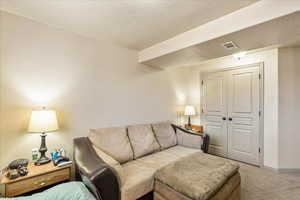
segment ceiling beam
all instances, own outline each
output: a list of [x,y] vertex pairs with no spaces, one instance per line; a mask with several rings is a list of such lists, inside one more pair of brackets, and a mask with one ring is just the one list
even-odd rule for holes
[[258,2],[234,12],[200,26],[189,31],[185,32],[167,40],[152,46],[143,50],[139,52],[139,62],[142,63],[159,57],[165,55],[175,52],[179,50],[199,44],[225,35],[248,28],[271,20],[277,18],[296,12],[300,10],[300,0],[262,0]]

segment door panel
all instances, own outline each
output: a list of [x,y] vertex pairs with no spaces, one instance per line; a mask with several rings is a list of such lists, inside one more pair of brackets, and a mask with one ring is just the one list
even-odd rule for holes
[[225,73],[218,73],[206,76],[203,81],[203,104],[202,104],[204,119],[204,124],[206,132],[210,135],[210,142],[209,151],[210,153],[222,156],[227,156],[227,123],[223,119],[227,112],[226,105],[226,78]]
[[222,123],[215,123],[207,122],[205,128],[205,129],[209,134],[210,138],[209,153],[225,157],[227,157],[227,131],[225,131],[227,127],[226,123],[220,122]]
[[228,156],[229,158],[253,164],[258,165],[259,163],[259,93],[259,67],[253,67],[251,68],[235,70],[229,72],[228,81],[228,117],[233,119],[228,122]]
[[223,94],[224,82],[222,79],[222,77],[215,77],[217,78],[207,79],[206,82],[206,110],[210,112],[222,112],[223,100]]
[[253,143],[252,138],[252,134],[253,134],[251,129],[246,129],[243,127],[238,126],[234,126],[231,133],[232,137],[232,148],[233,150],[238,151],[244,154],[251,154],[252,150]]
[[233,94],[233,98],[232,106],[233,112],[238,113],[251,113],[252,111],[252,89],[251,91],[252,83],[252,74],[250,73],[244,73],[240,74],[236,74],[232,76],[233,80],[233,86],[232,84]]

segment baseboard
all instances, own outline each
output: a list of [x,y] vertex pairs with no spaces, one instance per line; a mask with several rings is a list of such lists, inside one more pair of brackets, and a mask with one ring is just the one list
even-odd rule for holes
[[260,168],[266,168],[264,169],[275,171],[273,172],[278,172],[279,170],[278,169],[267,166],[263,166]]
[[286,168],[282,168],[278,169],[279,172],[290,173],[300,173],[300,168],[290,168],[292,169]]
[[278,168],[278,169],[266,166],[263,166],[263,168],[274,171],[274,172],[287,173],[300,173],[300,168]]

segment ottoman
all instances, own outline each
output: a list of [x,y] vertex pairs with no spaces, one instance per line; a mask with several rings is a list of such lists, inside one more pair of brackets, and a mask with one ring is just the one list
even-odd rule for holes
[[231,161],[211,155],[205,154],[200,151],[189,156],[185,157],[162,168],[156,172],[155,177],[154,196],[154,200],[240,200],[240,186],[241,180],[239,172],[238,173],[239,166]]

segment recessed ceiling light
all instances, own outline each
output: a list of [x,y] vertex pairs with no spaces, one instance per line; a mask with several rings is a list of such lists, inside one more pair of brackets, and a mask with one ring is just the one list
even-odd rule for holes
[[241,52],[233,54],[233,58],[234,57],[238,59],[242,58],[242,57],[246,56],[247,52],[246,51],[242,51],[244,52]]

